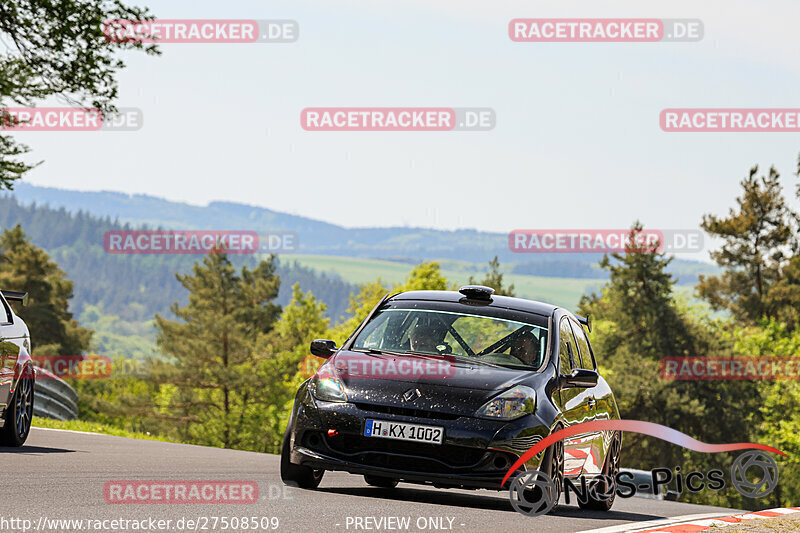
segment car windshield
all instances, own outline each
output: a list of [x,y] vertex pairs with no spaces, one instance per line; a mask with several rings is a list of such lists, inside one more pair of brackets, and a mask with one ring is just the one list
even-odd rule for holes
[[389,309],[380,310],[355,339],[351,349],[358,350],[369,350],[402,354],[450,355],[469,359],[477,362],[528,370],[537,369],[543,364],[547,342],[547,327],[501,318],[438,310],[410,309]]

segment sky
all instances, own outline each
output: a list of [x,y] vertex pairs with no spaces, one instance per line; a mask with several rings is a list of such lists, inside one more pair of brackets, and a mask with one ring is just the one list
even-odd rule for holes
[[[638,218],[649,228],[696,229],[704,213],[726,214],[740,190],[739,182],[756,163],[765,171],[773,164],[782,175],[787,194],[793,196],[800,137],[797,133],[666,133],[659,128],[659,111],[677,107],[799,107],[800,42],[795,35],[800,6],[795,0],[752,1],[726,0],[650,2],[630,1],[425,1],[419,0],[259,1],[139,0],[161,19],[293,19],[299,23],[300,39],[288,44],[163,44],[160,58],[126,52],[127,68],[120,73],[119,107],[139,107],[145,120],[141,130],[129,132],[28,132],[15,135],[34,149],[30,159],[46,161],[24,178],[27,183],[78,190],[108,190],[145,194],[201,205],[216,200],[236,201],[352,227],[409,226],[506,232],[520,228],[625,228]],[[704,38],[701,42],[617,43],[515,43],[507,35],[509,20],[519,18],[695,18],[704,21]],[[405,132],[326,132],[302,130],[299,115],[305,107],[489,107],[496,112],[496,127],[490,131]]]

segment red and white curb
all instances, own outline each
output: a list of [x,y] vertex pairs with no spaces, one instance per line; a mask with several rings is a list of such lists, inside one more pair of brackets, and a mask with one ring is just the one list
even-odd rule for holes
[[690,515],[640,523],[615,526],[584,531],[583,533],[619,533],[624,532],[635,533],[692,533],[707,530],[713,527],[738,524],[756,519],[772,518],[800,512],[800,507],[788,507],[771,509],[735,515],[718,514]]

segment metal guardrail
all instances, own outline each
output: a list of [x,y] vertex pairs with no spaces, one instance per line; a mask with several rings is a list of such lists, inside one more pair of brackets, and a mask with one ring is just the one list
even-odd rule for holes
[[36,379],[34,389],[34,407],[33,412],[34,416],[63,420],[69,420],[76,419],[78,415],[78,394],[70,385],[47,370],[36,367]]

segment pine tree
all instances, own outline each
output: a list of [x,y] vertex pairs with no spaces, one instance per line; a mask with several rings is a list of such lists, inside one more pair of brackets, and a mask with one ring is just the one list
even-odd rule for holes
[[176,274],[177,279],[189,292],[189,303],[183,307],[173,304],[171,310],[180,321],[173,321],[156,314],[157,342],[165,355],[174,359],[175,370],[166,379],[177,388],[175,411],[189,426],[189,433],[194,441],[201,444],[230,448],[242,446],[241,432],[248,423],[250,402],[256,397],[261,386],[256,370],[258,361],[254,348],[260,337],[270,333],[280,313],[280,307],[272,302],[277,297],[280,281],[274,270],[274,255],[251,270],[244,266],[238,275],[226,254],[212,253],[204,257],[202,264],[195,264],[192,274]]
[[643,231],[643,225],[637,221],[631,228],[626,253],[605,255],[598,265],[611,273],[602,297],[583,297],[580,304],[581,312],[593,314],[599,317],[612,316],[617,324],[614,334],[606,339],[610,344],[607,348],[613,351],[631,341],[636,342],[636,352],[654,360],[664,356],[688,355],[696,350],[691,337],[685,333],[687,327],[680,315],[673,299],[674,278],[666,270],[673,259],[658,251],[659,243],[637,244],[637,235]]
[[768,176],[755,177],[759,167],[753,167],[748,177],[741,182],[743,193],[736,199],[738,210],[731,209],[726,219],[711,215],[703,216],[702,227],[713,236],[722,238],[724,242],[720,249],[709,254],[725,271],[721,276],[701,277],[696,291],[717,310],[729,310],[736,319],[744,323],[753,324],[763,317],[777,317],[779,301],[771,303],[767,293],[780,281],[792,243],[793,222],[797,217],[788,206],[783,195],[778,172],[772,167]]

